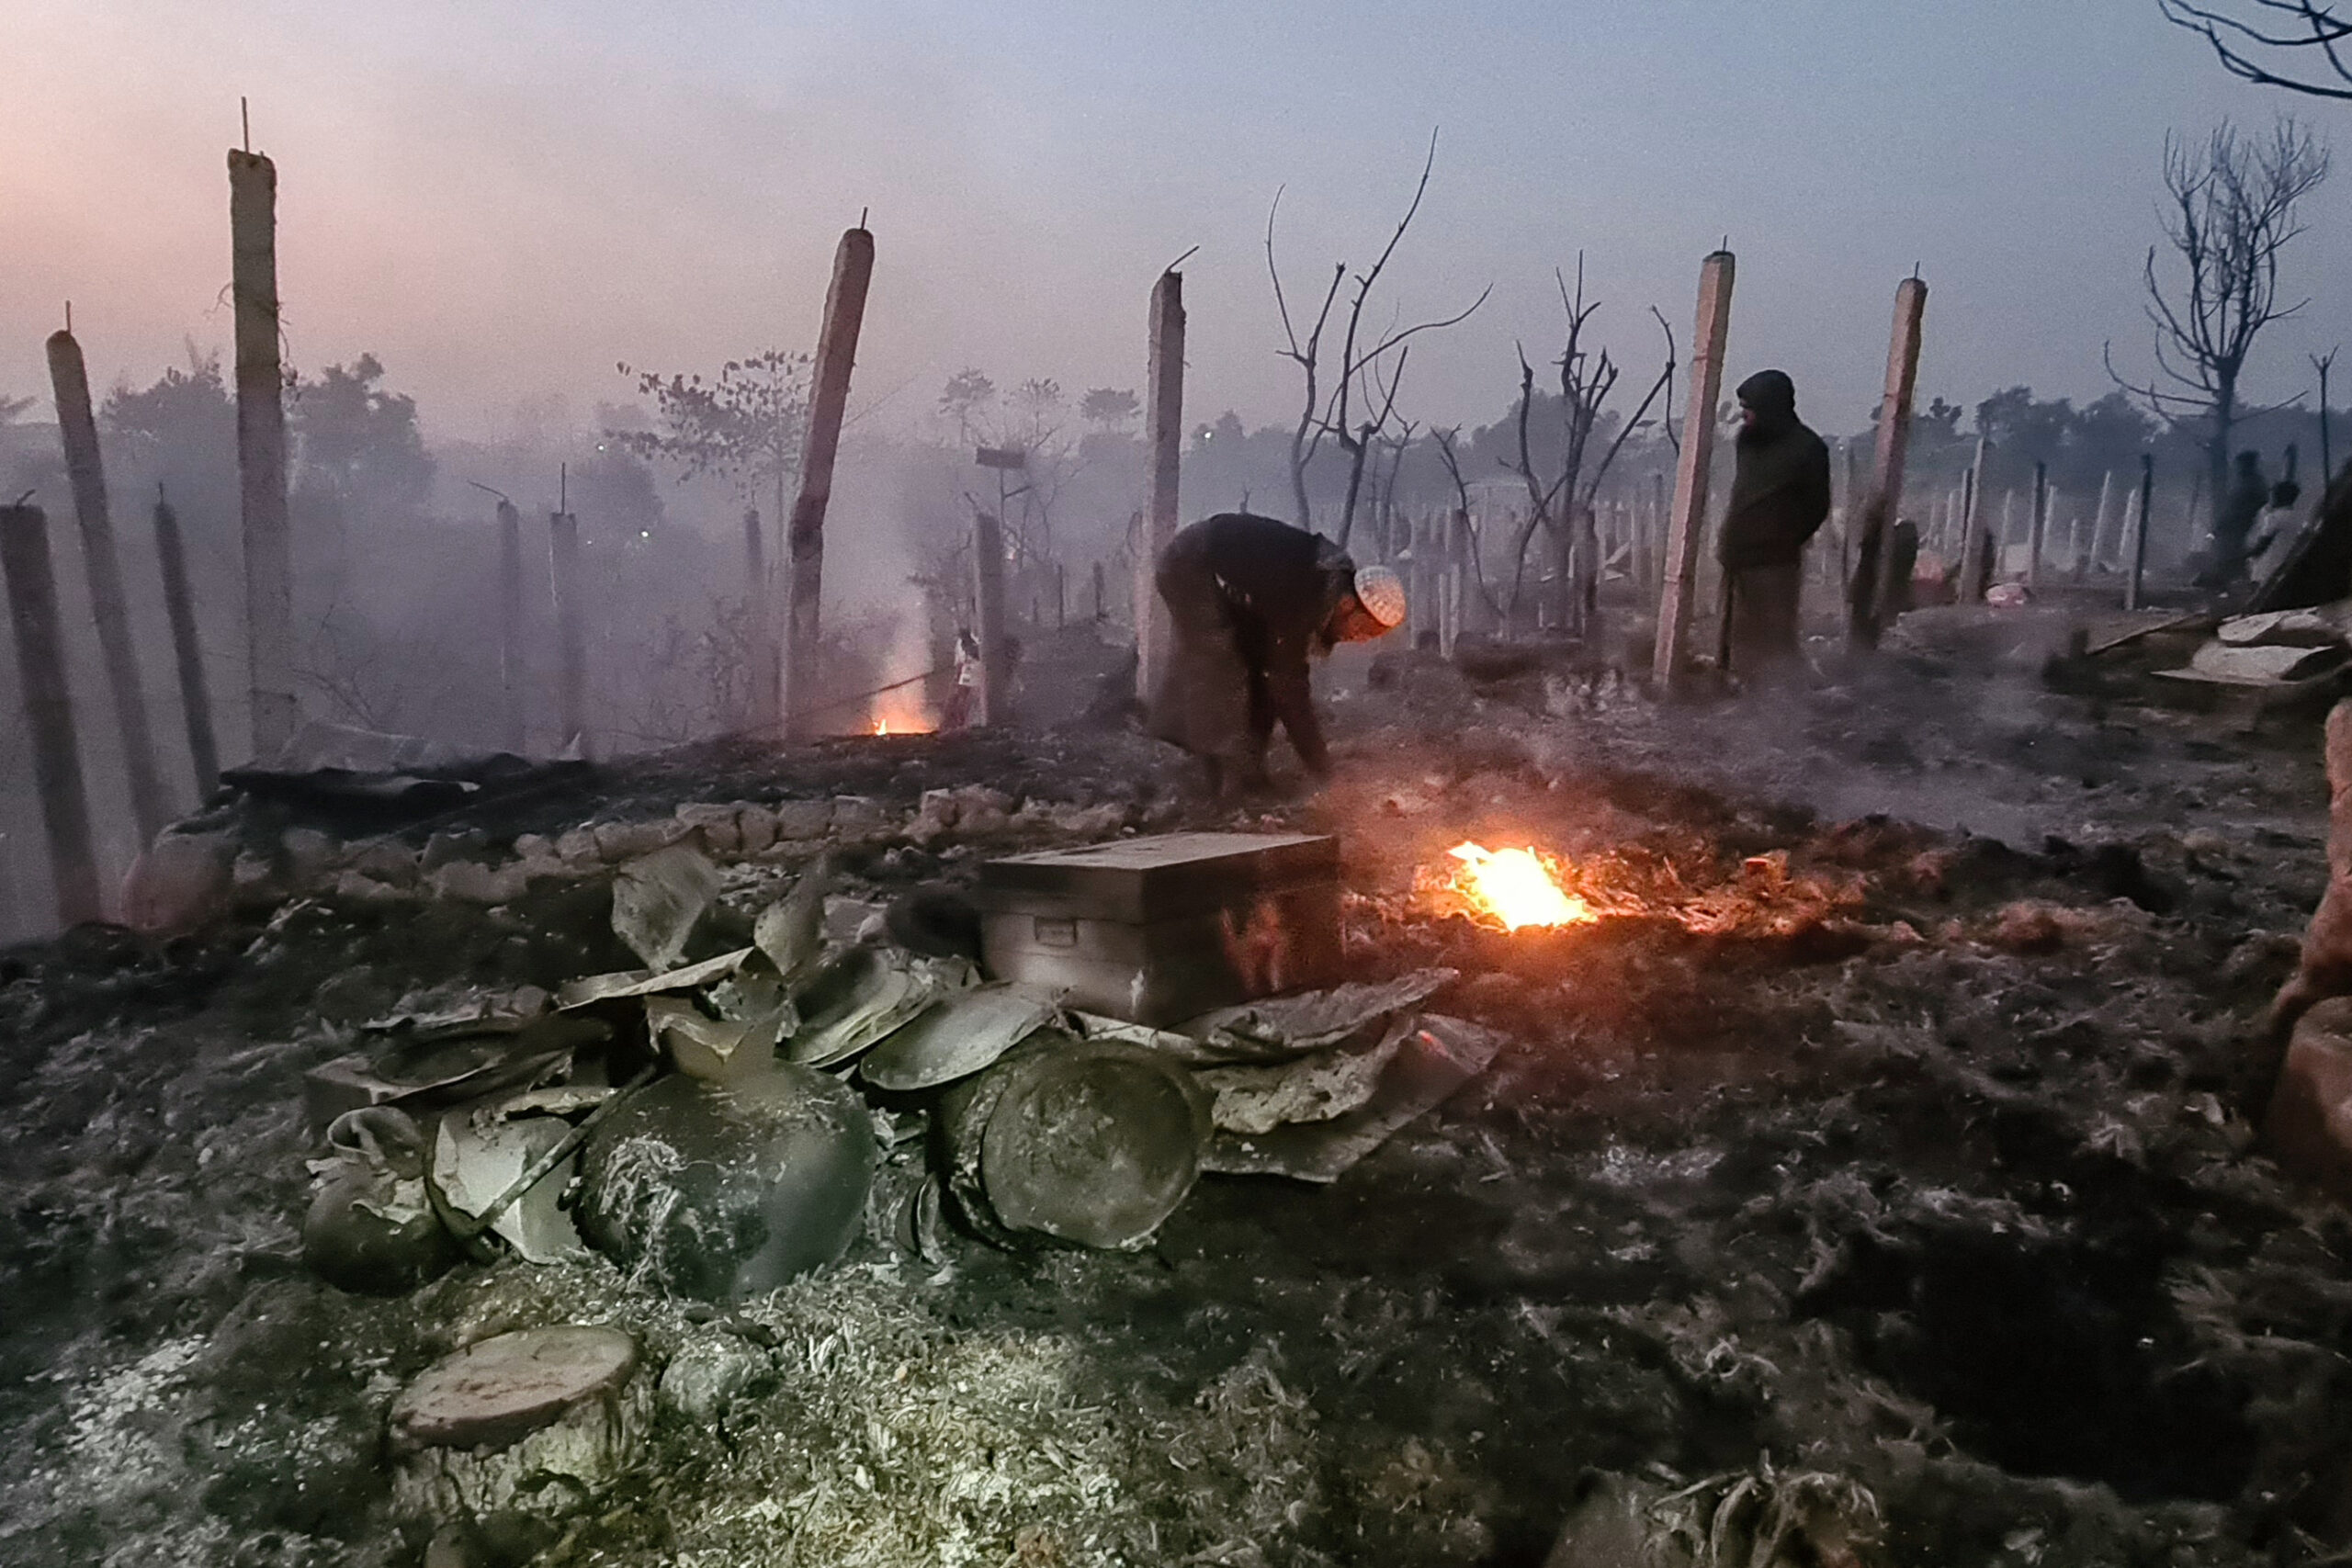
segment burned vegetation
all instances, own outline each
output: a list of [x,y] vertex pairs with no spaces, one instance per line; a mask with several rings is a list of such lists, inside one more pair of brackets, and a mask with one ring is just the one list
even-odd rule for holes
[[[1340,703],[1342,780],[1316,802],[1236,817],[1185,805],[1163,753],[1117,735],[868,737],[780,754],[738,743],[555,774],[416,823],[365,822],[336,796],[247,796],[181,829],[224,864],[199,930],[161,942],[92,929],[8,958],[6,1514],[12,1562],[93,1561],[448,1562],[1439,1562],[1588,1561],[2288,1562],[2342,1538],[2352,1434],[2342,1420],[2352,1227],[2253,1150],[2239,1036],[2294,960],[2290,932],[2316,889],[2315,770],[2294,745],[2215,758],[2188,723],[2118,725],[2053,695],[1938,739],[1981,758],[1983,804],[2072,795],[2086,832],[2029,847],[1890,816],[1839,820],[1770,787],[1812,767],[1919,793],[1942,762],[1889,756],[1881,690],[1790,707],[1780,740],[1724,764],[1725,710],[1670,713],[1585,682],[1471,682],[1432,660]],[[967,972],[1006,862],[1197,833],[1336,846],[1279,877],[1301,922],[1327,902],[1336,945],[1297,950],[1308,1005],[1239,1004],[1201,1025],[1118,1024],[1070,999],[1076,968],[1030,1005]],[[424,1249],[322,1259],[322,1206],[356,1179],[373,1219],[423,1216]],[[1571,910],[1511,928],[1510,883],[1467,849],[1523,850]],[[2088,793],[2066,751],[2103,738],[2166,765]],[[584,1125],[542,1189],[486,1227],[467,1221]],[[780,1080],[723,1128],[662,1118]],[[1042,1087],[1023,1063],[1086,1049],[1094,1075]],[[1920,657],[1885,679],[1917,699],[1952,671]],[[506,1355],[528,1375],[458,1377]],[[944,1006],[965,1025],[906,1032]]]

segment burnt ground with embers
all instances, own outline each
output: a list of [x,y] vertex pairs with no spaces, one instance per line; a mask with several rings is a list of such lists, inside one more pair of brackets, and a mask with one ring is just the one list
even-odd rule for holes
[[[307,1192],[300,1073],[345,1048],[342,1027],[430,981],[551,983],[612,961],[598,879],[544,882],[507,907],[304,897],[164,946],[96,931],[7,954],[0,1006],[0,1557],[17,1564],[414,1562],[424,1540],[390,1510],[384,1416],[400,1383],[454,1345],[536,1321],[614,1321],[638,1333],[654,1364],[732,1366],[743,1392],[719,1416],[665,1420],[628,1481],[561,1534],[488,1541],[481,1560],[625,1563],[1538,1563],[1589,1467],[1672,1483],[1763,1464],[1846,1475],[1877,1497],[1891,1564],[2317,1562],[2352,1540],[2352,1221],[2292,1190],[2250,1145],[2240,1048],[2324,883],[2324,792],[2312,728],[2236,737],[2200,718],[2093,706],[1915,634],[1879,672],[1795,697],[1660,710],[1604,678],[1526,673],[1495,686],[1413,661],[1334,704],[1342,781],[1319,799],[1222,818],[1181,805],[1173,760],[1128,736],[897,738],[833,743],[781,760],[724,745],[607,768],[572,792],[480,815],[487,842],[707,801],[854,793],[877,802],[880,824],[846,849],[850,891],[876,896],[968,871],[985,854],[1064,840],[1037,815],[913,825],[923,791],[981,783],[1024,801],[1109,806],[1134,827],[1296,824],[1344,836],[1349,965],[1363,979],[1439,963],[1462,972],[1438,1004],[1510,1033],[1491,1071],[1329,1189],[1208,1177],[1146,1252],[1008,1254],[953,1235],[936,1259],[867,1242],[843,1266],[728,1314],[653,1297],[607,1266],[466,1268],[394,1301],[345,1296],[303,1273],[294,1230]],[[1415,877],[1462,839],[1543,846],[1623,897],[1627,911],[1589,927],[1504,935],[1416,897]]]

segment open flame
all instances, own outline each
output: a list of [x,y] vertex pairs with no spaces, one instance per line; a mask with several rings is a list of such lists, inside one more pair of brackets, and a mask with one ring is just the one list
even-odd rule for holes
[[878,694],[872,705],[868,733],[876,737],[928,734],[935,729],[937,724],[918,693],[906,687]]
[[1553,927],[1596,922],[1600,916],[1584,898],[1564,891],[1547,857],[1529,847],[1489,850],[1473,841],[1453,847],[1447,853],[1462,866],[1453,880],[1453,888],[1469,903],[1474,913],[1497,920],[1509,931],[1529,927]]

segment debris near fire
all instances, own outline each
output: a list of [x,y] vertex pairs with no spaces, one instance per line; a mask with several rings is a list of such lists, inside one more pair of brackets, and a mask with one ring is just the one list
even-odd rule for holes
[[878,1153],[874,1127],[861,1099],[838,1078],[796,1064],[776,1062],[766,1070],[716,1085],[676,1074],[629,1094],[582,1150],[578,1218],[584,1236],[636,1275],[673,1293],[712,1301],[741,1301],[841,1258],[858,1231]]
[[[1350,1094],[1319,1094],[1310,1077],[1329,1076],[1335,1064],[1295,1065],[1282,1092],[1283,1123],[1255,1132],[1247,1126],[1220,1129],[1202,1155],[1202,1169],[1226,1174],[1279,1176],[1317,1184],[1334,1182],[1402,1128],[1436,1108],[1487,1069],[1508,1041],[1499,1032],[1463,1020],[1426,1013],[1394,1026],[1395,1046],[1386,1055],[1367,1095],[1349,1105]],[[1251,1122],[1268,1120],[1273,1096],[1263,1096],[1245,1119]],[[1229,1100],[1228,1118],[1243,1122],[1238,1104]]]
[[983,1234],[1011,1246],[1043,1239],[1118,1250],[1142,1247],[1189,1192],[1201,1168],[1201,1146],[1206,1129],[1206,1099],[1181,1066],[1148,1049],[1048,1032],[1037,1034],[945,1096],[939,1108],[948,1152],[947,1186],[967,1220]]
[[344,1290],[368,1294],[399,1294],[427,1282],[458,1261],[458,1249],[432,1206],[424,1181],[429,1153],[424,1134],[407,1114],[386,1105],[345,1111],[328,1131],[329,1158],[311,1163],[319,1184],[302,1224],[303,1260],[313,1271]]
[[1000,859],[983,864],[974,897],[983,911],[983,960],[993,976],[1064,989],[1079,1008],[1150,1025],[1166,1025],[1216,1006],[1334,983],[1340,976],[1338,844],[1326,834],[1171,833]]

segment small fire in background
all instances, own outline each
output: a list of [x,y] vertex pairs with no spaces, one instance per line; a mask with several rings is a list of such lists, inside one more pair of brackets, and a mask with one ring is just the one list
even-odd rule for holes
[[936,722],[922,700],[919,687],[910,686],[879,694],[872,700],[868,732],[876,737],[929,734],[936,728]]
[[1600,918],[1586,899],[1565,891],[1560,883],[1556,861],[1530,847],[1491,850],[1474,842],[1464,842],[1446,852],[1459,866],[1452,874],[1446,889],[1461,897],[1474,916],[1498,922],[1508,931],[1594,923]]

